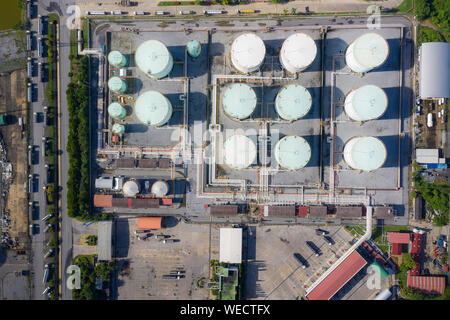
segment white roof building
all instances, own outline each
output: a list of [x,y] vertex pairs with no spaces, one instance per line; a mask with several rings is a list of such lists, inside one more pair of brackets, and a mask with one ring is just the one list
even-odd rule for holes
[[439,149],[416,149],[416,162],[424,164],[429,163],[439,163]]
[[219,262],[232,263],[242,263],[242,228],[220,228],[219,241],[220,239]]

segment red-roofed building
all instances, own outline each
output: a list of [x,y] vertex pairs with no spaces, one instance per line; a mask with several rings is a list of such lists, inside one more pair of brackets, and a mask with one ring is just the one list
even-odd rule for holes
[[392,249],[391,254],[394,255],[401,255],[403,250],[403,244],[399,243],[393,243],[392,245]]
[[305,296],[309,300],[329,300],[352,278],[367,264],[366,260],[356,251],[354,251],[343,261],[309,293]]
[[422,250],[422,236],[423,235],[414,233],[413,235],[413,239],[410,253],[413,255],[420,255],[420,254]]
[[94,207],[112,207],[112,195],[109,195],[95,194],[93,199],[94,205]]
[[391,244],[392,243],[409,244],[411,237],[410,238],[410,233],[403,233],[393,232],[389,232],[388,235],[388,240]]
[[409,272],[407,279],[407,287],[429,294],[434,294],[443,295],[445,290],[446,284],[446,280],[444,276],[418,276],[414,275]]
[[308,207],[306,206],[300,206],[298,209],[298,216],[305,217],[308,215]]

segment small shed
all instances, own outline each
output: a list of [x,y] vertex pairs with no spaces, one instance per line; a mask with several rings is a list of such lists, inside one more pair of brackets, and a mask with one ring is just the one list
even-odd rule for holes
[[128,159],[122,158],[124,159],[116,159],[115,162],[115,167],[118,168],[135,168],[135,159]]

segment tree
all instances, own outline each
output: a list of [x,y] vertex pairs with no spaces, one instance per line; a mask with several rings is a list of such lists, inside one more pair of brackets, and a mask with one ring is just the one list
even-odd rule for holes
[[296,15],[297,13],[296,12],[296,8],[291,8],[291,13],[292,15]]
[[411,254],[407,253],[404,253],[403,256],[403,261],[401,265],[400,266],[401,271],[403,271],[405,272],[416,266],[416,263],[413,258]]
[[414,2],[415,10],[415,14],[418,20],[421,21],[425,20],[426,19],[430,16],[431,11],[431,7],[429,2],[427,1],[429,0],[417,0]]

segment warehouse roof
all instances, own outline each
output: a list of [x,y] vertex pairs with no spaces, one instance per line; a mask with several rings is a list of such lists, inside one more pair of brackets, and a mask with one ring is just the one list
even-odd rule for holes
[[407,279],[407,286],[414,289],[431,294],[436,294],[443,295],[445,290],[446,284],[446,280],[444,276],[414,276],[409,273]]
[[159,204],[160,200],[158,199],[131,199],[131,208],[159,208]]
[[112,259],[112,221],[100,221],[98,224],[98,231],[97,252],[99,261],[107,261]]
[[392,218],[394,217],[393,213],[394,213],[393,207],[381,206],[377,207],[375,207],[374,212],[375,215],[377,219],[387,219]]
[[450,74],[448,71],[450,68],[450,44],[441,42],[430,42],[428,43],[423,43],[419,50],[420,54],[420,81],[419,94],[421,98],[450,98]]
[[343,206],[340,206],[336,207],[336,217],[343,218],[357,218],[362,217],[363,213],[363,207],[361,206],[349,206],[347,207]]
[[407,244],[411,241],[410,238],[410,233],[388,232],[388,241],[391,243],[396,243]]
[[272,216],[291,217],[295,217],[295,206],[269,206],[268,209],[268,216]]
[[413,236],[412,244],[410,253],[413,255],[420,255],[422,250],[422,234],[418,234],[414,233]]
[[95,188],[102,189],[112,189],[113,187],[113,179],[109,177],[100,177],[95,180]]
[[94,207],[112,207],[112,195],[107,195],[95,194],[94,197]]
[[158,159],[139,159],[138,163],[138,167],[141,168],[157,168],[158,166]]
[[220,228],[220,235],[219,233],[220,239],[219,262],[232,263],[242,263],[242,228]]
[[327,214],[327,206],[310,206],[309,209],[309,214],[310,216],[321,217],[325,217]]
[[162,217],[139,217],[138,220],[138,229],[161,229],[162,227]]
[[115,167],[118,168],[134,168],[135,166],[135,159],[116,159],[115,163]]
[[419,163],[438,163],[439,161],[439,149],[416,149],[416,161]]
[[236,205],[211,205],[210,208],[210,215],[215,216],[233,216],[238,214],[238,206]]
[[356,251],[354,251],[344,260],[318,285],[309,293],[306,296],[308,300],[329,300],[357,273],[367,264],[366,260]]

